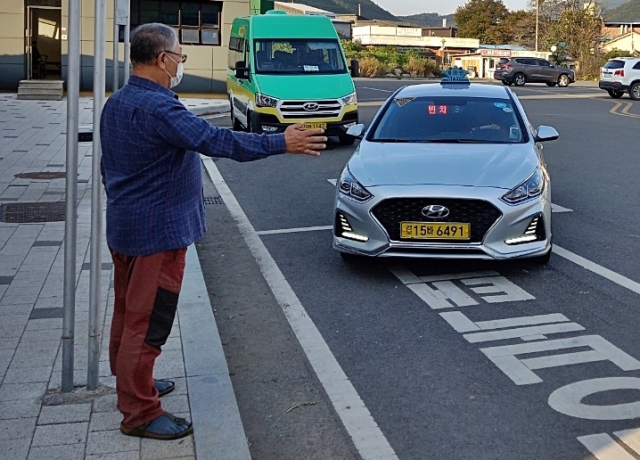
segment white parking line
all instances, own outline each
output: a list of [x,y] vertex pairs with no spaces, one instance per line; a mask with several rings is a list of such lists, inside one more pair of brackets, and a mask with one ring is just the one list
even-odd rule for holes
[[353,441],[363,460],[398,460],[397,456],[373,418],[303,306],[255,230],[211,158],[202,157],[206,170],[231,214],[238,225],[239,230],[261,270],[265,279],[283,311],[302,348],[342,422]]
[[554,253],[572,262],[617,284],[638,294],[640,294],[640,284],[615,272],[588,260],[578,255],[556,245],[553,245],[553,251]]
[[393,93],[396,91],[394,90],[388,90],[376,88],[370,87],[362,87],[360,88],[365,89],[377,91],[388,93]]
[[326,230],[330,230],[334,227],[330,226],[317,226],[313,227],[295,228],[273,230],[257,231],[256,234],[261,236],[264,235],[282,234],[291,233],[305,232]]

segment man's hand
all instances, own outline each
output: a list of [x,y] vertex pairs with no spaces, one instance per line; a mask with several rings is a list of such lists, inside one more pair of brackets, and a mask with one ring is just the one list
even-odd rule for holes
[[301,130],[303,124],[295,124],[288,127],[287,128],[284,133],[285,138],[286,150],[288,153],[299,154],[305,154],[315,156],[321,155],[319,151],[326,148],[327,137],[322,135],[325,131],[322,129]]

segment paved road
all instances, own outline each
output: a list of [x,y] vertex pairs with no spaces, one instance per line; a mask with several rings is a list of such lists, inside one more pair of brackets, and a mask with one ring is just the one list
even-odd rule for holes
[[[224,160],[207,163],[219,190],[232,214],[209,213],[224,219],[234,240],[230,256],[242,251],[233,289],[222,289],[230,275],[215,267],[222,260],[219,240],[209,233],[199,248],[211,294],[224,292],[227,311],[217,316],[222,336],[235,337],[226,344],[229,362],[240,356],[245,366],[234,382],[245,427],[257,444],[252,447],[253,458],[287,458],[514,459],[634,459],[640,451],[640,401],[640,338],[637,332],[640,271],[635,255],[640,251],[640,195],[637,189],[640,104],[629,99],[613,100],[593,86],[572,86],[566,89],[530,85],[515,89],[534,125],[549,124],[559,129],[560,139],[545,146],[545,156],[553,181],[553,201],[561,212],[554,214],[555,253],[547,267],[537,267],[525,262],[509,263],[382,260],[348,266],[331,248],[333,187],[329,180],[337,178],[353,149],[335,146],[318,158],[279,157],[243,165]],[[270,425],[266,415],[287,405],[293,391],[250,383],[253,370],[275,365],[284,377],[287,371],[282,359],[288,359],[310,394],[298,398],[302,429],[281,414],[276,425]],[[381,102],[404,81],[357,81],[362,121],[368,124]],[[274,445],[277,430],[291,434],[289,447]],[[229,319],[234,308],[243,312],[242,325]],[[259,309],[263,299],[273,316],[260,318]],[[308,444],[299,438],[313,433],[316,425],[321,433]],[[277,323],[267,334],[261,332],[266,321]],[[267,398],[273,403],[268,409],[255,403]],[[212,123],[228,127],[227,118],[213,119]],[[233,219],[246,219],[239,231]],[[259,268],[267,275],[267,283],[258,277]],[[242,237],[259,261],[255,263]]]

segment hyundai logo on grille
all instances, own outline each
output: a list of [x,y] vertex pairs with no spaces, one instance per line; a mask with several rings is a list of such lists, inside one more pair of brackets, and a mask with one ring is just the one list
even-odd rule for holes
[[317,111],[319,108],[319,104],[314,102],[308,102],[303,105],[304,110],[309,111]]
[[433,219],[446,218],[450,213],[449,209],[443,206],[439,205],[431,205],[424,207],[421,211],[422,215],[428,218]]

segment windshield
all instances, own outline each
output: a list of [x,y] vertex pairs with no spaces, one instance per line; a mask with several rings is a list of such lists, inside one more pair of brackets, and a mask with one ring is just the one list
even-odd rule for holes
[[403,98],[398,97],[393,100],[379,119],[369,140],[376,142],[417,142],[450,143],[520,143],[525,141],[521,122],[511,100],[505,99],[454,97],[437,97]]
[[346,73],[346,65],[339,44],[337,40],[295,39],[272,39],[268,40],[255,40],[255,54],[256,72],[262,74],[337,74]]

